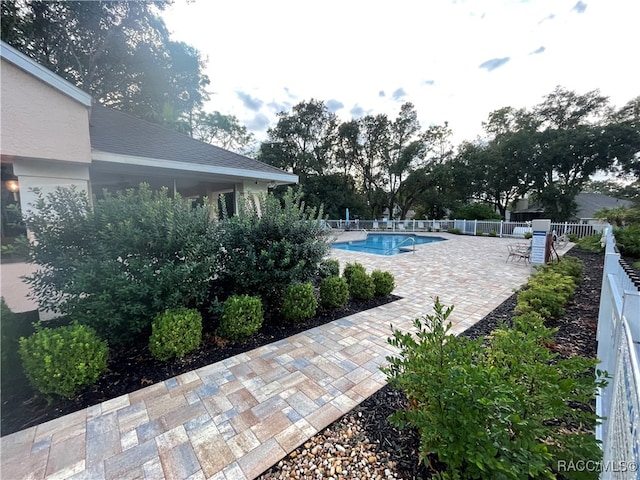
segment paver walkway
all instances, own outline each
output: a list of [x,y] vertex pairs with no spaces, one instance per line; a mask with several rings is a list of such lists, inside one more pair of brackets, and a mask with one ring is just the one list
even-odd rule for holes
[[332,255],[343,264],[359,260],[370,271],[375,268],[391,271],[396,279],[396,293],[402,300],[350,316],[280,341],[28,429],[1,438],[1,479],[198,479],[235,480],[254,478],[384,385],[385,378],[378,368],[393,351],[386,341],[390,333],[390,322],[395,328],[410,329],[413,319],[431,311],[433,296],[439,296],[443,304],[456,306],[451,318],[456,332],[462,331],[483,317],[513,293],[514,289],[524,283],[532,270],[521,263],[505,263],[508,239],[441,235],[448,241],[416,246],[416,252],[387,257],[333,250]]

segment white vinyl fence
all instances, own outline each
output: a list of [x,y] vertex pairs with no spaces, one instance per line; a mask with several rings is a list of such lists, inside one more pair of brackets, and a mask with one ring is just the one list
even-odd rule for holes
[[[489,221],[475,220],[415,220],[361,220],[357,219],[348,221],[344,220],[327,220],[326,222],[332,229],[341,230],[351,230],[382,231],[398,233],[407,232],[445,232],[451,229],[456,229],[467,235],[478,235],[522,238],[527,231],[531,231],[531,223],[523,222]],[[562,223],[552,223],[551,228],[559,236],[563,234],[573,234],[580,238],[601,233],[607,224],[585,224],[564,222]]]
[[631,479],[640,478],[638,470],[640,466],[640,369],[638,361],[640,356],[640,278],[630,271],[621,259],[615,248],[615,240],[609,228],[605,231],[606,247],[597,336],[598,342],[598,358],[602,361],[598,368],[606,371],[610,374],[609,384],[602,390],[597,398],[596,407],[598,415],[604,418],[603,422],[596,430],[596,437],[602,441],[603,459],[600,478],[604,480]]

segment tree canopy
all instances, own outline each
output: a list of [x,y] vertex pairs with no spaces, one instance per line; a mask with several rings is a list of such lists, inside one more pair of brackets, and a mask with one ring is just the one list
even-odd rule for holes
[[158,14],[168,2],[158,1],[45,2],[32,0],[18,0],[14,2],[2,2],[1,32],[3,40],[34,59],[39,63],[91,94],[100,103],[161,124],[168,107],[180,116],[199,108],[207,98],[206,87],[210,81],[202,72],[204,63],[199,52],[185,43],[172,41],[164,22]]
[[[455,149],[450,140],[452,133],[447,124],[421,128],[414,106],[409,103],[402,105],[396,118],[380,114],[339,122],[322,101],[301,102],[289,112],[281,112],[276,126],[269,130],[269,139],[261,145],[259,156],[263,161],[299,174],[303,185],[309,184],[315,193],[308,198],[312,203],[325,201],[344,202],[334,207],[337,212],[349,206],[354,215],[378,219],[385,213],[403,219],[412,208],[418,217],[441,217],[453,211],[477,211],[461,209],[464,205],[477,203],[489,206],[504,218],[511,205],[519,198],[529,196],[539,201],[548,215],[555,220],[566,220],[576,212],[575,196],[584,189],[592,176],[599,172],[619,173],[637,177],[640,170],[640,97],[635,98],[618,110],[610,106],[608,98],[596,90],[581,94],[558,87],[530,110],[503,107],[491,112],[483,125],[486,136],[473,142],[464,141]],[[338,199],[330,190],[340,184],[344,194]]]

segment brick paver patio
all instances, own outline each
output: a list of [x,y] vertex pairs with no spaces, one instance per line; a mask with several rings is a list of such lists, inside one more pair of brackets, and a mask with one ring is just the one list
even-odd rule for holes
[[[237,480],[254,478],[384,385],[385,377],[378,369],[393,350],[386,342],[391,326],[408,330],[413,319],[431,311],[434,296],[439,296],[443,304],[456,306],[451,318],[456,332],[462,331],[483,317],[512,294],[525,281],[532,269],[522,263],[506,262],[508,239],[442,235],[448,241],[416,246],[416,252],[387,257],[333,250],[331,255],[344,263],[358,261],[370,271],[375,268],[391,271],[396,278],[398,301],[350,316],[91,407],[43,424],[1,438],[1,479],[190,479]],[[352,238],[364,235],[353,232],[345,235]]]

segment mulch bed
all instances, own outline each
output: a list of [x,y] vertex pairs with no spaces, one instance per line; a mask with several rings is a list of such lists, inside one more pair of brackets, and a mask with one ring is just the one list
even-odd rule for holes
[[2,377],[1,402],[1,436],[7,435],[128,393],[153,384],[279,340],[320,325],[372,308],[400,299],[393,294],[386,297],[377,297],[368,301],[351,301],[344,307],[331,310],[320,309],[315,317],[305,322],[294,324],[264,326],[259,333],[243,343],[227,342],[216,336],[207,327],[212,323],[205,321],[202,346],[196,351],[178,360],[164,362],[154,359],[149,352],[146,340],[125,348],[111,348],[107,370],[97,383],[87,388],[75,397],[70,399],[58,399],[49,404],[46,397],[35,392],[21,372],[20,362],[16,362],[11,378]]

